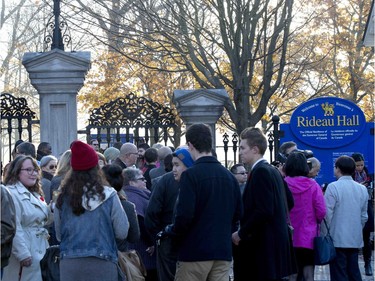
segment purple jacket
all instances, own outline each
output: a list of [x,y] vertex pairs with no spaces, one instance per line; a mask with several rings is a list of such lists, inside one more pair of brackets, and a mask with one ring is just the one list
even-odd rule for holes
[[317,237],[317,225],[324,219],[326,212],[326,208],[323,193],[320,187],[316,181],[307,177],[298,176],[296,177],[286,177],[285,179],[293,195],[294,201],[294,207],[290,212],[290,217],[291,223],[294,228],[293,243],[294,247],[313,249],[313,240],[316,235]]

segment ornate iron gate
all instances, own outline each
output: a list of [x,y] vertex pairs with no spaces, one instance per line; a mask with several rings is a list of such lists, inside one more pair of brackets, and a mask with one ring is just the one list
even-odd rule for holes
[[[235,164],[236,164],[242,160],[237,159],[239,148],[239,134],[235,133],[232,134],[231,137],[226,133],[223,136],[223,146],[217,146],[217,148],[224,148],[224,164],[226,168],[230,167]],[[280,137],[284,134],[279,128],[279,122],[280,118],[276,115],[272,117],[272,124],[273,130],[268,131],[268,146],[270,155],[269,157],[271,162],[277,159],[279,149]],[[228,158],[234,159],[229,161]],[[230,139],[232,140],[230,144]]]
[[1,126],[2,136],[6,135],[8,139],[7,144],[9,147],[9,159],[11,159],[12,136],[13,136],[15,131],[16,137],[18,132],[18,139],[22,139],[23,132],[27,131],[28,135],[28,141],[32,143],[32,124],[37,124],[39,120],[32,120],[36,118],[36,113],[31,110],[28,106],[27,102],[25,98],[19,98],[15,97],[9,93],[2,93],[0,97],[1,97]]
[[[131,93],[126,96],[105,104],[100,107],[93,110],[89,118],[89,123],[86,129],[86,138],[88,143],[93,133],[92,130],[96,130],[97,134],[98,143],[107,143],[109,147],[114,140],[118,142],[121,141],[121,135],[125,134],[126,142],[132,141],[137,145],[142,142],[148,143],[152,141],[156,143],[162,140],[166,146],[169,137],[175,138],[175,116],[171,109],[144,97],[137,97],[135,94]],[[105,139],[101,138],[104,133]]]

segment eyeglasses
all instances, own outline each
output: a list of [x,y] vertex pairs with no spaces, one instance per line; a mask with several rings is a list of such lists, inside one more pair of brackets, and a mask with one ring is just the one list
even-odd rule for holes
[[98,146],[100,145],[98,143],[94,143],[91,145]]
[[242,172],[238,173],[233,173],[237,175],[239,174],[243,175],[247,175],[247,172]]
[[35,173],[39,173],[39,169],[29,168],[25,168],[27,169],[21,169],[21,171],[26,171],[29,175],[33,175]]
[[143,177],[141,178],[136,179],[137,181],[140,180],[138,181],[143,181],[147,180]]
[[50,164],[49,169],[56,169],[57,167],[57,165],[51,165]]

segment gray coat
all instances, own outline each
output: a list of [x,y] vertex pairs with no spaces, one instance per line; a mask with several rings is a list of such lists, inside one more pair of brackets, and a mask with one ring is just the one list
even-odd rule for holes
[[156,168],[151,169],[149,173],[151,180],[152,180],[165,174],[166,173],[165,168],[164,162],[162,161],[160,161],[160,166]]
[[326,219],[335,247],[342,248],[359,248],[363,246],[362,230],[368,218],[367,211],[368,192],[364,186],[354,181],[351,176],[342,176],[336,181],[329,184],[324,196],[325,198],[327,210]]

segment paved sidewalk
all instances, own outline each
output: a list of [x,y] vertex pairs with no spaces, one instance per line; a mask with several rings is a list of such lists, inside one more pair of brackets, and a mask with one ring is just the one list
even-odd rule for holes
[[[330,265],[327,265],[323,266],[315,266],[314,281],[330,281],[329,266]],[[373,271],[373,276],[365,276],[364,265],[363,257],[360,253],[359,258],[359,267],[361,271],[362,277],[362,281],[374,281],[375,279],[374,271],[375,267],[374,262],[374,251],[372,255]],[[234,281],[232,274],[230,280]]]
[[[330,279],[329,270],[329,266],[327,265],[323,266],[316,266],[315,269],[315,281],[329,281]],[[364,265],[363,256],[361,255],[359,255],[359,265],[362,275],[362,280],[365,281],[374,281],[374,275],[372,276],[366,276],[364,270]],[[374,268],[374,251],[372,256],[373,270]]]

